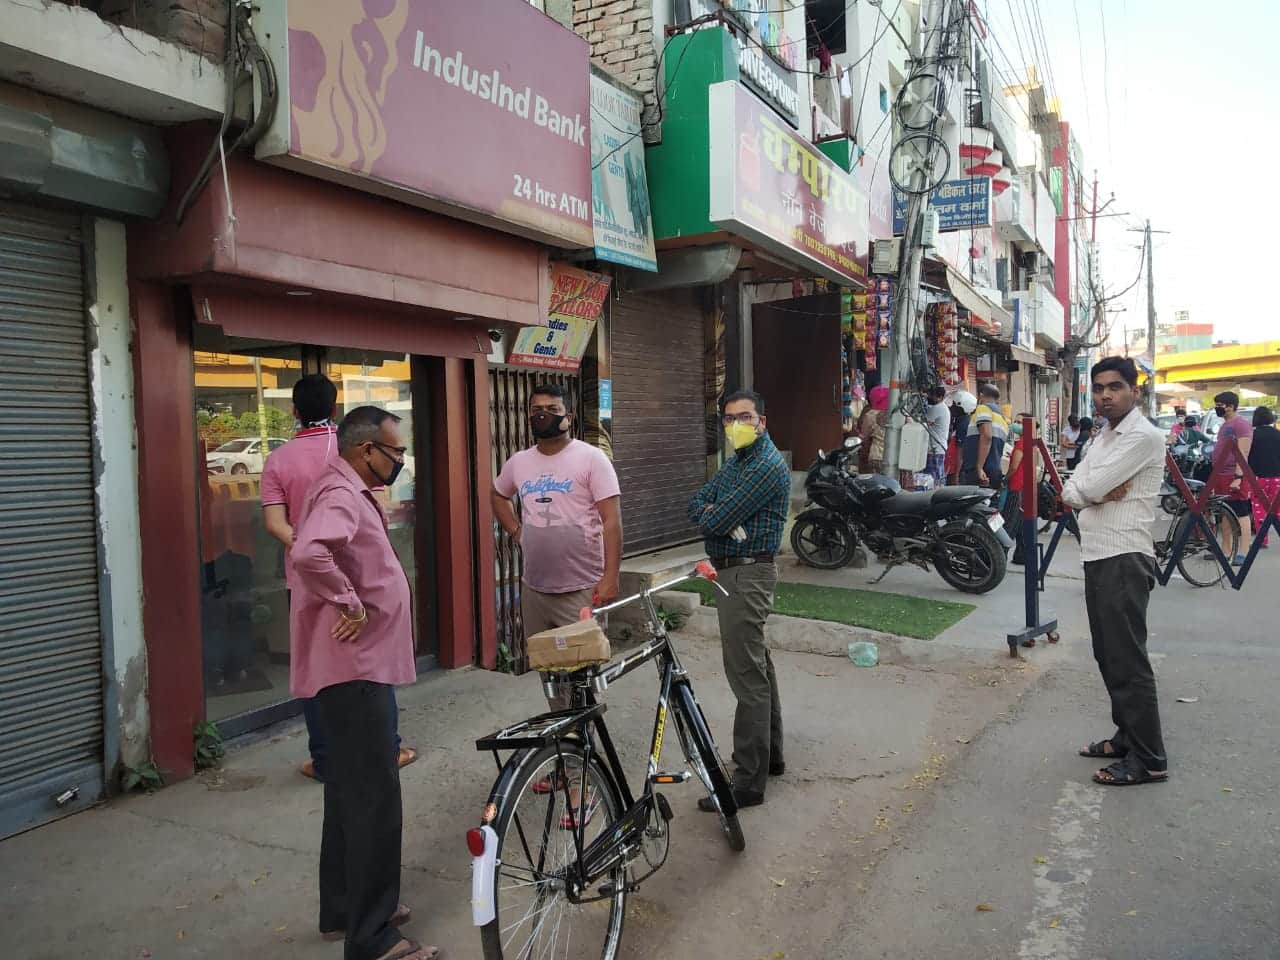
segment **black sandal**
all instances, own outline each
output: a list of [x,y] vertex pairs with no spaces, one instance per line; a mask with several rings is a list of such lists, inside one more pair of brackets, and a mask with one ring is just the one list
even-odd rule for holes
[[[1125,758],[1128,754],[1128,749],[1117,749],[1112,739],[1107,739],[1090,744],[1087,748],[1078,751],[1080,756],[1093,759],[1108,759],[1119,760]],[[1111,747],[1110,752],[1105,748]]]
[[1167,771],[1149,771],[1140,765],[1119,761],[1104,768],[1093,775],[1094,782],[1101,785],[1116,786],[1126,786],[1165,782],[1169,779]]

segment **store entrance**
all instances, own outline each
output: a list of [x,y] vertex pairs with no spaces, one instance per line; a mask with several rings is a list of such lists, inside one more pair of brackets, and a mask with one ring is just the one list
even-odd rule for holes
[[[432,665],[438,646],[431,509],[432,505],[425,365],[406,355],[226,336],[218,326],[197,322],[194,333],[194,396],[199,484],[201,624],[207,720],[218,723],[224,736],[233,736],[296,714],[301,707],[289,694],[289,596],[284,573],[285,546],[268,533],[263,522],[262,472],[270,456],[298,434],[292,403],[292,388],[304,374],[324,373],[337,387],[336,420],[359,405],[375,404],[403,418],[401,428],[411,451],[395,485],[377,494],[387,515],[391,541],[414,589],[415,648],[422,666]],[[307,443],[322,443],[337,456],[336,435],[309,430]]]

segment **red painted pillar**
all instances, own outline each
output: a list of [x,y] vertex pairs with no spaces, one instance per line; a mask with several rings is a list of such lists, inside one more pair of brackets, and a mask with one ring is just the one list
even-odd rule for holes
[[487,669],[496,669],[497,651],[495,598],[496,594],[494,528],[494,517],[490,499],[492,455],[489,418],[489,378],[487,361],[481,357],[469,363],[472,371],[473,433],[475,440],[475,482],[477,575],[476,580],[476,618],[479,635],[479,663]]
[[443,358],[434,365],[432,378],[433,440],[433,465],[435,489],[437,570],[439,606],[439,664],[447,668],[469,665],[474,662],[475,633],[474,538],[475,512],[472,505],[472,451],[467,361],[455,358]]
[[137,282],[130,284],[138,451],[144,617],[143,622],[148,662],[148,689],[152,756],[168,780],[183,779],[193,774],[193,724],[204,717],[202,642],[200,609],[197,480],[195,472],[192,354],[189,315],[177,315],[174,287]]

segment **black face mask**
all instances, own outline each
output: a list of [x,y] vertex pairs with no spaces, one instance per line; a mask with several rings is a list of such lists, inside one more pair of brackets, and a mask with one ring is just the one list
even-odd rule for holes
[[556,438],[561,434],[561,429],[568,416],[567,414],[556,414],[546,411],[540,411],[531,415],[529,419],[532,434],[536,439],[545,440]]
[[382,485],[386,487],[392,486],[404,467],[404,463],[395,459],[380,443],[373,442],[373,446],[386,457],[391,462],[392,466],[389,474],[384,477],[370,463],[370,470]]
[[1221,405],[1216,405],[1214,409],[1217,416],[1221,417],[1225,417],[1226,413],[1226,408]]

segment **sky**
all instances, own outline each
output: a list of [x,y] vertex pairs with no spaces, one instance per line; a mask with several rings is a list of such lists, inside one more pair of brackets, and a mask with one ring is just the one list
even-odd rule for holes
[[[1213,322],[1216,338],[1246,342],[1280,338],[1280,326],[1266,280],[1280,271],[1272,243],[1280,211],[1280,191],[1272,177],[1280,162],[1280,97],[1273,69],[1280,55],[1274,40],[1280,32],[1280,0],[1240,0],[1212,3],[1201,0],[984,0],[989,27],[1014,63],[1006,65],[998,48],[992,54],[1006,78],[1023,58],[1037,62],[1083,150],[1085,174],[1097,168],[1099,205],[1114,193],[1115,201],[1104,211],[1128,214],[1097,219],[1104,287],[1109,292],[1127,287],[1137,276],[1142,235],[1127,231],[1150,219],[1153,230],[1169,230],[1152,238],[1157,322],[1172,322],[1175,310],[1189,310],[1192,322]],[[1126,308],[1112,320],[1130,328],[1147,323],[1146,275],[1132,292],[1112,304]],[[1026,23],[1039,9],[1048,56],[1033,57]]]

